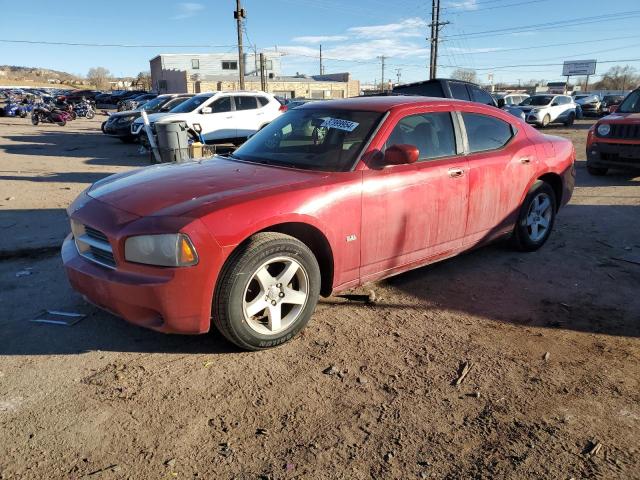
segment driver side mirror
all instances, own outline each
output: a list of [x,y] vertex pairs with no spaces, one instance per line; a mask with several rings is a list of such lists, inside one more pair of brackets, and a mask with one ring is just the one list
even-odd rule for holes
[[393,165],[414,164],[418,159],[419,155],[419,151],[417,147],[413,145],[403,144],[395,144],[386,149],[384,156],[384,164],[389,165]]
[[211,107],[203,107],[200,113],[203,114],[209,114],[213,111]]

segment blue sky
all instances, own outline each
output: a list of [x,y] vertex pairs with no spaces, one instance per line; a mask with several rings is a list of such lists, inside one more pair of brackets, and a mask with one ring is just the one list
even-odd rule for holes
[[[84,75],[90,67],[105,66],[116,76],[133,75],[149,68],[148,60],[159,53],[235,52],[235,0],[214,0],[190,2],[159,0],[153,2],[69,0],[55,4],[65,8],[52,8],[50,0],[0,0],[3,19],[0,40],[18,40],[140,45],[156,45],[152,47],[101,47],[28,44],[0,42],[0,64],[46,67]],[[442,0],[443,19],[452,22],[443,28],[438,76],[447,76],[456,67],[476,68],[480,82],[488,82],[488,74],[493,73],[495,82],[539,79],[562,80],[560,63],[566,59],[599,59],[597,74],[602,74],[613,64],[603,63],[612,60],[640,58],[640,2],[633,0],[606,2],[599,0]],[[283,53],[283,74],[318,74],[318,45],[322,42],[326,73],[347,71],[363,82],[380,81],[380,55],[387,56],[385,77],[396,81],[398,68],[402,82],[426,79],[429,50],[425,37],[429,35],[430,0],[243,0],[247,15],[245,42],[265,51],[277,50]],[[626,62],[640,69],[640,61]]]

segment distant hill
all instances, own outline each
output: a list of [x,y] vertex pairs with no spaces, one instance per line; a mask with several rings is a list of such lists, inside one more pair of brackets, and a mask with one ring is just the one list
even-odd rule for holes
[[70,73],[44,68],[7,65],[0,65],[0,82],[52,84],[85,85],[89,83],[86,80]]

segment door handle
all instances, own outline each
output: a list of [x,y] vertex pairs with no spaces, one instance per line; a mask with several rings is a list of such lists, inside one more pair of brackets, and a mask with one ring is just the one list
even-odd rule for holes
[[449,177],[453,178],[457,178],[463,176],[464,172],[465,171],[461,168],[450,168],[448,171],[448,173]]
[[531,162],[531,158],[529,157],[523,157],[519,159],[519,160],[521,164],[529,164]]

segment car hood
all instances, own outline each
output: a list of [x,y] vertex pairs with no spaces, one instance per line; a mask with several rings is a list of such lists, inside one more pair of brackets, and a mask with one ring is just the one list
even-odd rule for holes
[[[157,112],[159,113],[147,114],[150,123],[154,123],[160,120],[174,120],[183,119],[183,114],[166,112]],[[136,123],[143,123],[143,120],[141,118],[136,120]]]
[[326,177],[326,173],[274,167],[232,160],[217,156],[206,160],[156,165],[108,177],[94,184],[86,193],[92,198],[138,216],[188,216],[189,212],[206,206],[213,210],[223,202],[251,198],[271,190],[279,192],[297,185]]
[[615,123],[636,124],[640,124],[640,113],[621,113],[615,112],[605,117],[600,121],[605,121],[605,123]]
[[138,117],[141,115],[141,112],[136,110],[128,110],[126,111],[116,112],[109,115],[109,118],[116,118],[132,116],[134,115]]

